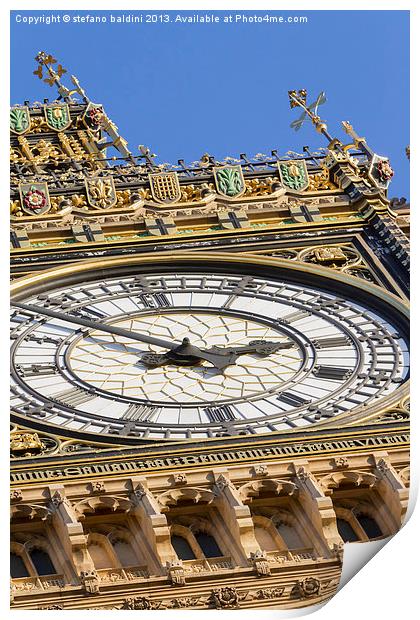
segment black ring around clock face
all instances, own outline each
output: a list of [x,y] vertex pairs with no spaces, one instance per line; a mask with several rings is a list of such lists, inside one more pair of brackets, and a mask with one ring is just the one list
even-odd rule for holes
[[[20,286],[18,298],[40,308],[38,316],[12,310],[12,408],[16,413],[75,434],[94,433],[154,439],[208,438],[223,434],[262,433],[300,429],[353,413],[392,395],[408,377],[408,356],[405,329],[407,321],[385,294],[370,294],[350,278],[328,279],[325,269],[320,272],[287,269],[274,260],[224,262],[215,259],[213,264],[195,256],[185,260],[150,261],[134,260],[125,265],[114,259],[98,268],[50,272],[42,287]],[[283,348],[269,355],[243,354],[221,373],[207,363],[188,366],[168,364],[153,369],[140,361],[145,352],[163,353],[161,348],[124,339],[100,331],[101,322],[180,343],[186,335],[196,347],[240,347],[258,339],[283,344]],[[99,329],[81,330],[79,326],[42,315],[43,306],[96,321]]]

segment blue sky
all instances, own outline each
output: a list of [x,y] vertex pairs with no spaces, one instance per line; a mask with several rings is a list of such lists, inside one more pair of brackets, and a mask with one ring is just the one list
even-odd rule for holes
[[[307,24],[240,23],[196,24],[176,23],[174,17],[210,13],[203,11],[155,11],[170,16],[171,23],[111,24],[110,14],[117,15],[118,11],[14,11],[11,15],[11,103],[55,98],[55,92],[31,73],[36,67],[34,57],[41,48],[53,54],[69,72],[76,75],[92,100],[102,103],[135,154],[137,144],[146,144],[164,162],[176,163],[179,157],[191,162],[207,152],[220,159],[246,152],[249,156],[275,148],[282,154],[289,150],[301,151],[304,144],[314,149],[327,143],[308,123],[296,134],[289,126],[299,113],[289,108],[287,91],[292,88],[307,88],[310,98],[325,89],[328,101],[319,109],[332,135],[346,139],[340,127],[340,120],[350,120],[359,135],[365,136],[374,152],[389,156],[396,175],[390,187],[390,196],[409,196],[409,163],[404,152],[409,140],[409,11],[273,11],[259,12],[274,16],[307,15]],[[30,25],[16,22],[16,16],[39,16],[60,15],[61,23]],[[65,15],[105,15],[107,23],[96,24],[61,22]],[[221,18],[230,14],[255,15],[255,11],[212,12]],[[145,14],[150,11],[122,11],[124,15]]]

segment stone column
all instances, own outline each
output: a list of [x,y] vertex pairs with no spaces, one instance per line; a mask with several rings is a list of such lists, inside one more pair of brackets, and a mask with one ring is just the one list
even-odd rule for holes
[[149,491],[146,478],[142,477],[131,478],[132,490],[132,498],[135,504],[132,513],[139,522],[143,534],[156,558],[155,560],[159,565],[159,571],[163,573],[163,568],[169,563],[176,559],[170,540],[170,531],[165,514],[161,513],[159,505],[151,492]]
[[295,479],[299,489],[299,499],[307,516],[318,533],[323,546],[326,544],[329,550],[335,555],[342,547],[342,540],[337,530],[336,517],[331,498],[325,496],[319,484],[309,470],[309,462],[303,459],[294,461]]
[[250,558],[252,554],[260,552],[259,545],[255,537],[254,530],[254,526],[250,510],[248,506],[244,505],[236,488],[230,480],[228,470],[224,468],[218,468],[213,470],[215,481],[215,491],[218,497],[217,501],[217,505],[224,520],[226,529],[233,537],[239,546],[245,553],[246,558]]
[[391,464],[388,451],[378,451],[373,454],[376,470],[376,474],[379,479],[376,487],[384,502],[387,514],[382,516],[389,521],[389,516],[392,519],[391,532],[397,532],[400,528],[406,514],[409,496],[409,489],[405,487],[403,482]]
[[62,485],[49,485],[48,488],[50,495],[53,512],[52,524],[67,555],[63,559],[62,565],[64,566],[71,560],[77,573],[81,576],[86,573],[92,574],[96,570],[87,549],[87,539],[84,533],[82,524],[79,521],[71,503],[65,494],[65,487]]

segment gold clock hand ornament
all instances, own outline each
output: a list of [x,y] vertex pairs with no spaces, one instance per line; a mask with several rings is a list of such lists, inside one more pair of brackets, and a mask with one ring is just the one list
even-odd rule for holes
[[141,356],[141,361],[147,365],[155,367],[172,363],[178,365],[192,366],[207,361],[220,370],[222,370],[228,366],[234,364],[239,356],[248,353],[256,353],[265,356],[283,348],[290,348],[294,343],[275,343],[262,340],[252,342],[247,345],[236,347],[221,347],[215,346],[208,349],[202,349],[191,344],[189,338],[184,338],[181,344],[152,336],[135,332],[119,327],[97,322],[90,319],[55,311],[48,308],[15,302],[14,306],[26,313],[33,314],[40,314],[52,318],[65,321],[91,329],[97,330],[149,344],[168,349],[165,354],[151,353],[146,353]]

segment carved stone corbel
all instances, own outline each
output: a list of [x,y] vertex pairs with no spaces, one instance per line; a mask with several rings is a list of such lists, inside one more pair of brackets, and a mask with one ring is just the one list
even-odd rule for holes
[[255,476],[267,476],[268,474],[268,467],[267,465],[263,463],[259,463],[253,467],[253,472]]
[[184,586],[186,582],[185,577],[185,573],[183,565],[182,560],[171,560],[173,561],[166,562],[166,566],[168,574],[169,579],[172,586]]
[[251,554],[250,557],[254,569],[259,577],[269,576],[271,573],[270,567],[267,559],[267,555],[266,551],[259,550]]
[[81,582],[83,586],[85,591],[89,594],[98,594],[100,590],[99,591],[99,587],[100,581],[96,569],[92,569],[87,571],[81,571],[80,576]]

